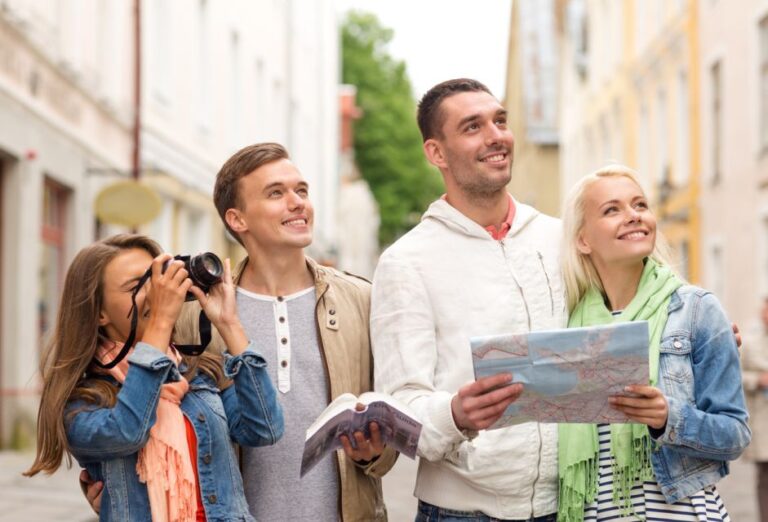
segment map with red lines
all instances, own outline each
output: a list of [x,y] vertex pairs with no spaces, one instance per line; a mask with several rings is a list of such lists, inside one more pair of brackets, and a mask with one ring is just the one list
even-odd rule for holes
[[471,338],[474,371],[476,378],[507,372],[513,373],[513,382],[524,383],[524,392],[516,402],[509,406],[499,421],[491,429],[532,421],[551,423],[628,423],[626,416],[610,407],[608,400],[610,396],[623,394],[624,387],[631,384],[648,384],[648,323],[643,321],[587,327]]

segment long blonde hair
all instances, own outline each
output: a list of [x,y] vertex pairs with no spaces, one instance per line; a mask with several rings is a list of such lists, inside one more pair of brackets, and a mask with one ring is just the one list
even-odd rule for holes
[[[40,472],[53,473],[59,468],[68,446],[63,412],[69,401],[80,400],[98,407],[112,407],[116,403],[117,387],[106,380],[96,378],[92,363],[98,346],[108,338],[97,322],[103,306],[103,279],[106,266],[122,251],[138,248],[146,251],[154,258],[163,251],[156,242],[145,236],[133,234],[119,234],[85,247],[75,257],[67,271],[54,333],[41,359],[40,370],[43,382],[43,389],[38,413],[37,432],[37,449],[35,461],[25,475],[32,476]],[[188,361],[195,371],[199,368],[222,386],[224,385],[219,353],[207,351],[199,358],[192,358]],[[67,464],[71,467],[71,457],[67,454]]]
[[[562,267],[569,312],[572,311],[591,286],[603,292],[603,286],[597,271],[589,255],[583,254],[578,250],[578,239],[584,225],[584,197],[587,189],[599,180],[607,178],[624,177],[629,179],[633,182],[645,193],[634,170],[621,164],[610,164],[595,171],[580,179],[571,190],[566,200],[563,215],[563,230]],[[661,264],[669,265],[669,249],[666,241],[661,232],[657,229],[654,249],[650,257]]]

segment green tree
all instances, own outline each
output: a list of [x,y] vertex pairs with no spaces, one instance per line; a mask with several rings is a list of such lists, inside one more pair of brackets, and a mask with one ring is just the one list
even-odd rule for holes
[[416,224],[429,203],[443,192],[441,176],[424,158],[421,145],[422,141],[416,122],[416,105],[404,62],[393,59],[388,53],[387,46],[393,35],[393,31],[382,26],[375,16],[369,13],[353,11],[347,14],[342,27],[342,82],[357,86],[357,103],[363,110],[363,117],[355,123],[355,157],[363,177],[368,183],[378,203],[381,215],[379,238],[382,245],[389,244]]

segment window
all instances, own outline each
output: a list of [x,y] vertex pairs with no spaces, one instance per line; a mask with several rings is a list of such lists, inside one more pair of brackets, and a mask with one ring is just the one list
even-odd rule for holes
[[678,114],[676,124],[676,137],[675,142],[676,150],[675,173],[675,182],[680,185],[687,184],[690,174],[690,119],[687,72],[681,71],[678,76],[677,95],[677,102]]
[[723,302],[725,298],[725,275],[722,248],[720,244],[714,244],[710,250],[710,282],[709,287],[713,293]]
[[657,120],[656,124],[657,128],[656,137],[657,137],[656,150],[657,161],[655,182],[659,184],[665,184],[669,183],[669,168],[668,117],[667,96],[664,90],[660,89],[657,94]]
[[66,234],[67,226],[66,220],[69,190],[49,178],[45,178],[43,189],[41,241],[42,239],[41,259],[38,275],[38,326],[39,338],[42,346],[55,323],[57,313],[59,297],[63,286]]
[[711,160],[712,164],[711,169],[712,174],[711,179],[713,185],[719,184],[722,174],[722,123],[722,79],[721,62],[717,61],[711,68],[710,73],[711,97],[711,134],[712,138],[711,147]]
[[760,22],[759,26],[760,38],[760,100],[759,104],[760,108],[760,145],[763,150],[768,150],[768,14]]

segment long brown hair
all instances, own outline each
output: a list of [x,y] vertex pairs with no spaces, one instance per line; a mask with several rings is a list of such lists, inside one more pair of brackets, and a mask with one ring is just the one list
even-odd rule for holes
[[[43,387],[37,422],[37,449],[35,461],[25,475],[32,476],[39,472],[54,473],[61,465],[64,454],[68,447],[63,413],[68,402],[74,400],[82,400],[97,407],[112,407],[116,403],[117,387],[106,380],[96,378],[92,364],[98,345],[108,340],[104,331],[97,322],[103,306],[103,279],[106,266],[122,251],[136,248],[146,250],[153,258],[162,253],[161,247],[149,237],[133,234],[119,234],[86,246],[76,255],[67,272],[54,333],[45,350],[40,365]],[[211,376],[221,387],[224,383],[220,355],[209,350],[197,360],[190,360],[191,372],[201,371]],[[67,453],[67,465],[71,467],[71,457]]]

